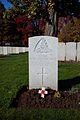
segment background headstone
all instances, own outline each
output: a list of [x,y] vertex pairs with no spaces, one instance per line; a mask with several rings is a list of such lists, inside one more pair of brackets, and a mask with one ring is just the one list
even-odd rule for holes
[[66,44],[66,61],[71,61],[71,60],[75,61],[76,57],[76,43],[74,42],[69,42],[67,43]]
[[12,47],[10,46],[7,47],[8,53],[8,54],[12,54]]
[[28,49],[30,48],[26,47],[25,50],[25,52],[28,52]]
[[7,47],[4,46],[3,49],[3,55],[7,55],[8,54]]
[[23,52],[22,47],[19,47],[19,53],[22,53]]
[[26,48],[24,47],[22,47],[22,52],[25,53],[26,52]]
[[19,54],[19,47],[15,47],[16,51],[15,50],[16,54]]
[[58,45],[58,60],[61,61],[65,61],[65,43],[59,42]]
[[78,42],[77,45],[77,61],[80,61],[80,42]]
[[2,53],[3,49],[1,45],[0,47],[0,55],[4,54],[3,53],[3,51]]
[[46,36],[38,36],[36,37],[30,37],[29,40],[29,89],[37,88],[41,88],[42,86],[42,85],[47,88],[48,87],[53,89],[56,90],[58,89],[58,56],[57,52],[58,48],[58,38],[54,37]]
[[12,47],[12,54],[15,54],[16,52],[16,51],[15,47]]

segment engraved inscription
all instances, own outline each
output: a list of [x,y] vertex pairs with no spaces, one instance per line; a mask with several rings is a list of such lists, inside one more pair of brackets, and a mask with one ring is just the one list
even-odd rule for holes
[[47,42],[48,41],[43,38],[41,38],[37,43],[35,46],[34,51],[38,53],[48,53],[52,51],[49,47]]

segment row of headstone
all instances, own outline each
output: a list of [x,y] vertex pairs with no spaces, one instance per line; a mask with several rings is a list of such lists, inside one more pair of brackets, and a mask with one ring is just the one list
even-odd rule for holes
[[58,60],[61,61],[77,61],[75,60],[80,61],[80,42],[76,43],[75,42],[71,42],[65,43],[59,42],[58,45]]
[[[77,44],[74,42],[69,42],[65,44],[66,43],[59,42],[58,45],[58,60],[61,61],[71,61],[69,60],[77,61],[75,60],[80,61],[80,42],[77,43]],[[28,47],[6,47],[2,46],[4,47],[0,46],[0,55],[16,54],[27,52],[28,52]]]
[[26,47],[13,47],[7,46],[9,47],[2,46],[4,47],[0,46],[0,55],[5,55],[12,54],[16,54],[28,52],[28,48]]
[[[29,89],[35,89],[44,87],[46,88],[50,88],[54,90],[58,90],[58,59],[63,61],[65,60],[69,61],[74,60],[74,61],[76,60],[76,56],[77,56],[77,60],[80,60],[80,43],[76,44],[76,43],[71,42],[64,44],[66,43],[58,43],[58,38],[54,37],[46,36],[37,36],[35,37],[30,37],[29,40]],[[43,93],[44,95],[44,90]]]

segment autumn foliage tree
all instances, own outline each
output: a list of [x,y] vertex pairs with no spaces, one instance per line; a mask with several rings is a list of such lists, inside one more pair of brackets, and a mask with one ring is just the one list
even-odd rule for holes
[[[24,12],[23,13],[27,15],[28,18],[32,18],[35,17],[36,19],[40,19],[41,17],[45,18],[48,23],[49,23],[52,27],[54,23],[50,23],[54,21],[49,19],[53,19],[52,15],[53,17],[53,15],[54,9],[53,11],[54,7],[53,7],[55,3],[54,2],[53,0],[17,0],[19,1],[13,0],[7,0],[9,1],[15,6],[17,6],[15,7],[22,9],[20,10]],[[49,15],[50,13],[51,15]],[[49,31],[51,31],[50,29]],[[46,27],[45,28],[46,30]]]
[[6,11],[3,4],[1,2],[0,5],[0,43],[1,45],[5,45],[6,43],[10,43],[8,44],[12,45],[10,44],[17,45],[20,43],[21,35],[21,34],[22,33],[18,32],[16,23],[14,19],[15,18],[13,18],[8,14],[6,15],[7,12]]
[[24,15],[20,15],[15,18],[15,19],[17,26],[17,30],[22,33],[22,45],[28,46],[28,40],[29,34],[30,36],[33,31],[32,25],[31,18],[28,18]]
[[10,43],[10,45],[19,45],[21,37],[21,33],[19,32],[18,32],[16,23],[15,22],[13,19],[6,19],[6,17],[3,21],[3,43]]
[[80,19],[74,19],[74,21],[69,23],[63,27],[62,31],[59,33],[58,38],[59,36],[59,41],[66,42],[80,42]]
[[[7,0],[10,2],[15,6],[18,8],[20,8],[20,10],[27,14],[28,17],[32,17],[34,16],[38,18],[40,18],[42,16],[46,18],[46,24],[45,31],[45,35],[57,36],[58,32],[58,20],[59,16],[64,16],[64,15],[66,16],[73,13],[77,15],[80,13],[80,8],[78,0]],[[49,32],[46,32],[47,31]]]
[[3,13],[5,10],[4,6],[0,1],[0,44],[3,38],[3,33],[2,35],[3,31]]
[[[34,24],[32,24],[32,19],[31,22],[27,20],[23,20],[27,18],[29,18],[27,19],[32,18],[30,19],[35,18],[35,22],[37,19],[41,19],[41,17],[45,19],[46,21],[45,27],[44,34],[45,35],[57,36],[58,32],[58,21],[60,16],[63,16],[72,15],[72,13],[76,15],[77,16],[78,16],[80,9],[79,5],[78,0],[7,0],[10,2],[14,5],[14,8],[13,8],[15,12],[14,12],[13,11],[14,15],[15,16],[15,13],[16,13],[15,21],[17,17],[18,22],[19,21],[23,21],[21,23],[19,22],[17,24],[17,28],[20,32],[21,30],[23,35],[23,40],[25,44],[27,41],[27,39],[30,35],[31,37],[33,32],[33,35],[40,35],[42,34],[38,34],[42,32],[39,28],[39,25],[36,26],[34,30]],[[19,13],[21,17],[19,20],[19,15]],[[23,17],[24,15],[25,17]],[[66,32],[65,33],[66,35]]]
[[45,27],[44,29],[45,20],[44,19],[46,15],[46,9],[44,9],[44,6],[42,9],[42,5],[39,0],[16,0],[18,1],[14,0],[7,0],[10,1],[14,6],[14,7],[8,11],[7,11],[5,16],[7,16],[13,18],[14,18],[15,21],[17,25],[17,30],[21,32],[22,34],[22,44],[27,46],[28,44],[28,37],[38,35],[42,35],[44,31]]

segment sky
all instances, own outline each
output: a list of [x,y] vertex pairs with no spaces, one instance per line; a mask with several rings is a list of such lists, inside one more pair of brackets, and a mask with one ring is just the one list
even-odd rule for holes
[[5,8],[8,9],[12,7],[12,3],[11,5],[8,1],[7,3],[7,0],[0,0],[1,3],[3,3]]

